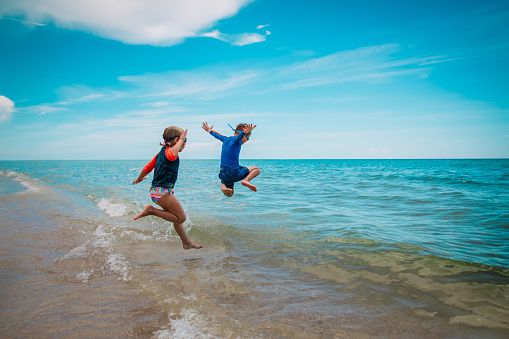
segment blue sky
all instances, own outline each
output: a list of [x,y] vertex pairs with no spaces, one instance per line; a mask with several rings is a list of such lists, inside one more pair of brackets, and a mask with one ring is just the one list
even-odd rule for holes
[[164,128],[173,125],[188,129],[188,144],[181,156],[188,159],[219,158],[220,144],[199,127],[205,120],[222,134],[230,134],[229,124],[247,122],[257,124],[250,142],[244,145],[240,158],[509,158],[509,1],[349,1],[141,0],[5,0],[0,3],[0,160],[37,159],[150,159],[158,150]]

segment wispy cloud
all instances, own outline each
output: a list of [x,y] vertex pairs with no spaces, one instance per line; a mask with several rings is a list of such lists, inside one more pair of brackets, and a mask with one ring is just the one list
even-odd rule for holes
[[267,36],[271,34],[269,31],[266,31],[264,35],[257,33],[227,34],[223,33],[216,29],[212,31],[201,34],[199,37],[208,37],[216,39],[227,42],[234,46],[243,46],[265,41]]
[[33,21],[25,20],[9,17],[0,17],[0,19],[12,20],[15,21],[20,22],[26,25],[33,26],[46,26],[46,24],[41,23]]
[[62,112],[69,111],[69,109],[65,107],[60,107],[49,104],[43,104],[41,105],[35,105],[27,107],[20,109],[21,112],[25,113],[42,115]]
[[243,46],[255,43],[262,42],[266,40],[266,36],[256,33],[244,33],[242,34],[238,34],[230,36],[231,40],[230,40],[232,45],[237,46]]
[[162,107],[168,106],[170,103],[167,101],[159,101],[155,102],[151,102],[142,104],[142,106],[151,107],[157,108]]
[[348,51],[342,51],[321,57],[315,58],[274,69],[266,78],[270,83],[262,92],[278,91],[320,86],[326,86],[339,83],[352,82],[363,82],[375,84],[389,81],[396,77],[414,74],[425,78],[432,70],[431,66],[423,67],[429,63],[436,63],[454,60],[439,56],[415,57],[405,56],[399,44],[387,44],[385,45],[364,47]]
[[178,72],[173,71],[157,74],[148,74],[137,76],[127,76],[119,77],[120,81],[127,82],[138,87],[137,95],[141,97],[169,97],[177,99],[211,100],[219,97],[233,95],[236,89],[241,88],[252,82],[260,75],[253,71],[242,71],[234,72],[227,70],[211,69],[207,71],[199,70],[200,71]]
[[298,90],[304,88],[324,86],[350,82],[362,82],[370,84],[377,84],[391,81],[398,77],[413,75],[417,78],[427,76],[432,70],[432,64],[442,62],[451,62],[455,60],[444,56],[430,56],[418,57],[410,56],[397,44],[365,47],[349,51],[342,51],[320,57],[308,57],[303,61],[277,67],[246,67],[242,65],[210,66],[188,71],[174,71],[119,77],[123,91],[108,89],[96,89],[85,86],[64,86],[58,91],[63,100],[50,104],[44,104],[25,108],[23,112],[40,113],[56,113],[66,111],[70,106],[95,101],[107,102],[122,98],[139,107],[147,107],[146,114],[155,114],[154,109],[159,109],[163,112],[188,109],[189,104],[234,96],[258,95],[269,92]]
[[[267,25],[261,25],[257,26],[258,31],[259,30],[261,29],[269,26],[269,24],[265,24]],[[265,31],[265,35],[267,36],[273,34],[270,31],[266,30]]]
[[416,75],[420,77],[426,77],[432,70],[430,64],[455,60],[442,56],[416,57],[404,56],[399,45],[395,44],[365,47],[349,51],[343,51],[316,58],[310,58],[305,61],[275,68],[241,69],[234,65],[229,68],[211,68],[178,72],[174,71],[156,74],[147,74],[136,76],[123,76],[118,80],[138,86],[138,96],[147,97],[165,97],[177,99],[212,100],[222,97],[241,94],[245,95],[258,94],[267,92],[292,90],[309,87],[328,86],[339,83],[352,82],[363,82],[375,84],[389,81],[394,78],[409,75]]
[[85,31],[99,36],[124,42],[130,44],[144,44],[160,46],[169,46],[177,44],[190,37],[199,36],[202,31],[210,28],[219,20],[233,16],[244,6],[252,0],[223,0],[219,1],[199,0],[174,1],[160,0],[110,0],[105,3],[101,0],[72,1],[64,0],[43,1],[39,0],[17,0],[15,1],[4,1],[0,7],[0,15],[17,15],[23,12],[24,19],[13,19],[40,25],[44,22],[52,21],[60,27]]

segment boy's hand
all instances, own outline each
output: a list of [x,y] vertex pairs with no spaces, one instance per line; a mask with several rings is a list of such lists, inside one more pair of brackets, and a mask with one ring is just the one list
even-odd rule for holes
[[251,134],[251,132],[257,125],[252,126],[254,125],[252,124],[247,124],[247,128],[246,126],[244,133],[249,137]]
[[213,126],[211,126],[209,127],[207,122],[203,122],[202,124],[202,128],[209,133],[210,133],[211,129],[212,131]]

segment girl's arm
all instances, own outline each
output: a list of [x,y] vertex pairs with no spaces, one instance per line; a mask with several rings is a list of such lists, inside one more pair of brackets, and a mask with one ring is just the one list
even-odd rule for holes
[[138,178],[134,181],[133,181],[132,185],[137,184],[146,179],[146,176],[150,173],[147,173],[143,170],[142,170]]
[[170,152],[175,156],[179,155],[178,154],[181,150],[183,145],[186,141],[187,132],[188,130],[186,129],[181,135],[178,139],[177,143],[174,146],[170,148]]
[[144,167],[139,176],[132,184],[137,184],[146,179],[146,177],[154,168],[156,163],[157,155]]

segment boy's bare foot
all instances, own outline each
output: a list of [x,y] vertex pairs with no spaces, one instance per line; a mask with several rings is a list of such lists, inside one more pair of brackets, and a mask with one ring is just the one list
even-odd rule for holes
[[225,196],[229,197],[233,196],[234,192],[234,190],[227,187],[223,184],[221,184],[221,190]]
[[253,191],[256,192],[257,190],[256,186],[255,186],[249,182],[250,181],[245,179],[241,181],[241,184],[246,187],[247,187]]
[[199,245],[192,242],[191,242],[187,244],[184,244],[183,242],[183,246],[184,250],[187,250],[192,248],[196,249],[200,249],[204,247],[204,245]]
[[134,217],[134,220],[136,220],[142,217],[146,217],[144,216],[150,215],[150,211],[154,207],[149,204],[147,204],[141,212]]

